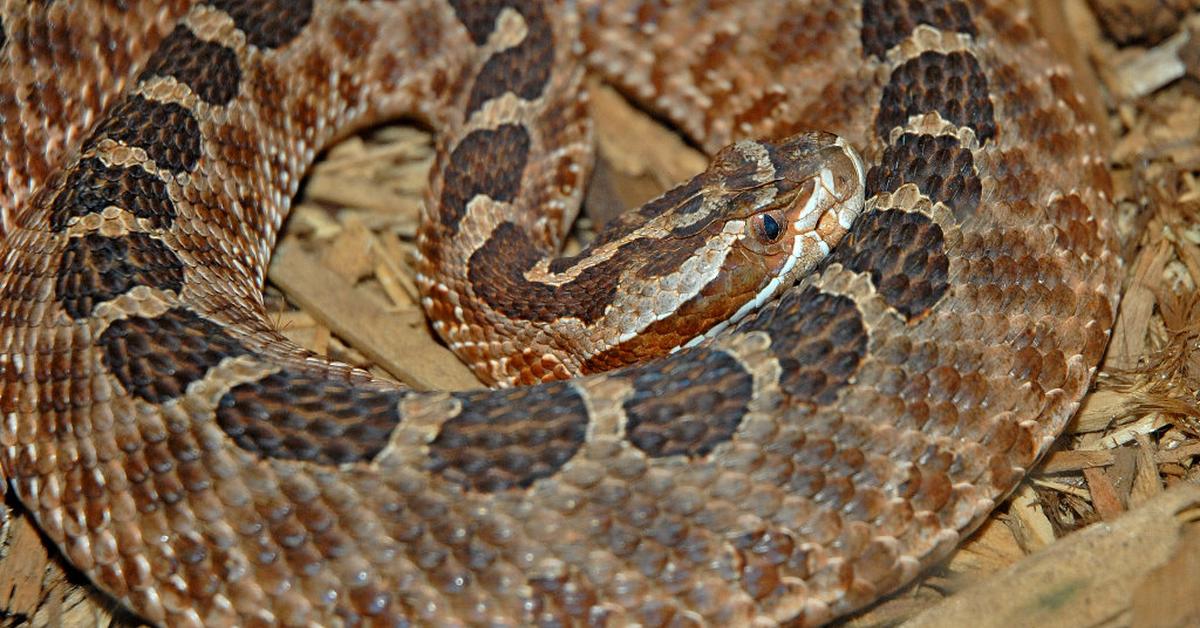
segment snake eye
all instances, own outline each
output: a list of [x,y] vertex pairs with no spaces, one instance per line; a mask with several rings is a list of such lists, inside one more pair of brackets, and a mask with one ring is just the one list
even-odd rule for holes
[[764,213],[759,215],[756,220],[757,231],[760,239],[765,243],[772,243],[778,240],[783,231],[783,227],[775,217],[768,213]]

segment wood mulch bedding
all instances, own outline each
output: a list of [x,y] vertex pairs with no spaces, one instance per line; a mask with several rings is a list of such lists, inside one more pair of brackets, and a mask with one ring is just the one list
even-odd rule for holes
[[[1083,74],[1082,85],[1097,104],[1097,123],[1108,135],[1127,278],[1113,340],[1100,373],[1076,420],[1048,458],[952,559],[891,598],[849,621],[853,625],[1001,626],[1006,625],[1200,625],[1200,311],[1200,21],[1195,0],[1033,0],[1040,28]],[[421,192],[432,157],[430,134],[402,123],[374,130],[336,145],[312,173],[278,247],[269,275],[267,303],[279,329],[306,348],[421,388],[461,389],[479,386],[471,373],[431,335],[419,306],[410,263]],[[635,206],[704,167],[705,161],[675,135],[603,85],[593,85],[599,164],[572,246],[588,236],[592,220],[616,207]],[[137,625],[137,621],[93,589],[50,548],[10,495],[6,522],[0,530],[0,625]],[[1153,20],[1138,12],[1153,5]]]

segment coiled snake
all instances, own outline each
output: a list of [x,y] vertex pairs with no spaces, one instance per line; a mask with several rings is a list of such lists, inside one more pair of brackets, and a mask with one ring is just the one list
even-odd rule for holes
[[[0,286],[0,391],[3,476],[71,563],[147,620],[167,625],[384,623],[817,624],[863,607],[949,553],[1042,454],[1074,411],[1106,344],[1118,292],[1107,174],[1071,78],[1007,0],[725,2],[441,0],[395,2],[11,0],[2,4],[3,264]],[[408,113],[426,119],[441,132],[418,261],[428,309],[440,332],[486,378],[508,384],[592,372],[666,351],[668,355],[583,378],[491,391],[415,393],[301,352],[272,329],[260,298],[267,258],[300,177],[323,145],[364,125]],[[704,174],[618,222],[580,257],[547,260],[581,194],[589,153],[580,59],[713,151],[740,138],[783,137],[807,128],[833,130],[861,151],[866,165],[866,206],[850,232],[823,261],[815,255],[853,210],[853,160],[830,135],[734,145]],[[743,320],[716,288],[727,286],[752,303],[808,262],[817,269]],[[715,221],[709,201],[727,195],[752,204],[753,212]],[[788,213],[820,196],[833,209],[810,225]],[[714,336],[690,346],[661,320],[677,313],[686,331]],[[790,263],[777,232],[809,229]],[[591,326],[606,330],[580,346],[558,346]],[[794,156],[817,156],[820,167],[797,167]]]

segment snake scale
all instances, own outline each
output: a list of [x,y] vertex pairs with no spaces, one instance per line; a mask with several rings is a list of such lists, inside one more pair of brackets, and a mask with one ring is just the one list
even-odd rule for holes
[[[335,2],[325,0],[7,0],[0,4],[3,257],[0,279],[0,460],[7,483],[71,564],[146,620],[165,625],[287,624],[814,625],[843,616],[900,587],[953,549],[1016,484],[1073,415],[1106,345],[1119,291],[1108,174],[1072,78],[1009,0],[608,1],[434,0]],[[506,384],[598,371],[644,353],[636,332],[584,352],[594,363],[567,364],[488,331],[504,319],[525,324],[534,347],[557,325],[583,327],[616,310],[611,265],[636,254],[652,261],[616,276],[657,285],[685,256],[641,248],[624,218],[582,257],[547,260],[580,198],[591,152],[581,69],[586,64],[711,152],[743,138],[807,137],[828,149],[842,141],[801,131],[834,131],[864,156],[866,203],[852,229],[806,278],[708,340],[615,370],[530,386],[454,393],[415,392],[302,352],[272,328],[261,295],[269,252],[306,168],[329,142],[382,119],[414,115],[440,131],[417,261],[429,311],[440,332],[487,378]],[[745,195],[784,193],[760,178],[786,141],[737,143],[704,174],[635,212],[646,223],[671,214],[676,238],[711,236],[702,200],[741,179]],[[743,217],[739,228],[770,241],[780,221]],[[538,209],[534,217],[494,218],[504,208]]]

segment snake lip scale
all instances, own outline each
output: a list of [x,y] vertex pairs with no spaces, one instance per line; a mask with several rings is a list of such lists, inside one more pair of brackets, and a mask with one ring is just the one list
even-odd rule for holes
[[[0,474],[66,559],[122,604],[155,625],[822,625],[879,600],[949,554],[1036,463],[1077,408],[1109,339],[1120,285],[1109,178],[1083,98],[1021,9],[1003,0],[803,0],[669,3],[640,0],[124,0],[11,0],[0,4],[0,117],[5,175],[0,185]],[[414,262],[423,303],[437,333],[496,390],[414,391],[301,350],[273,329],[262,300],[266,264],[301,177],[323,147],[356,130],[396,116],[419,116],[439,131]],[[710,168],[606,227],[580,256],[556,255],[581,199],[592,155],[584,69],[598,73],[714,155]]]

